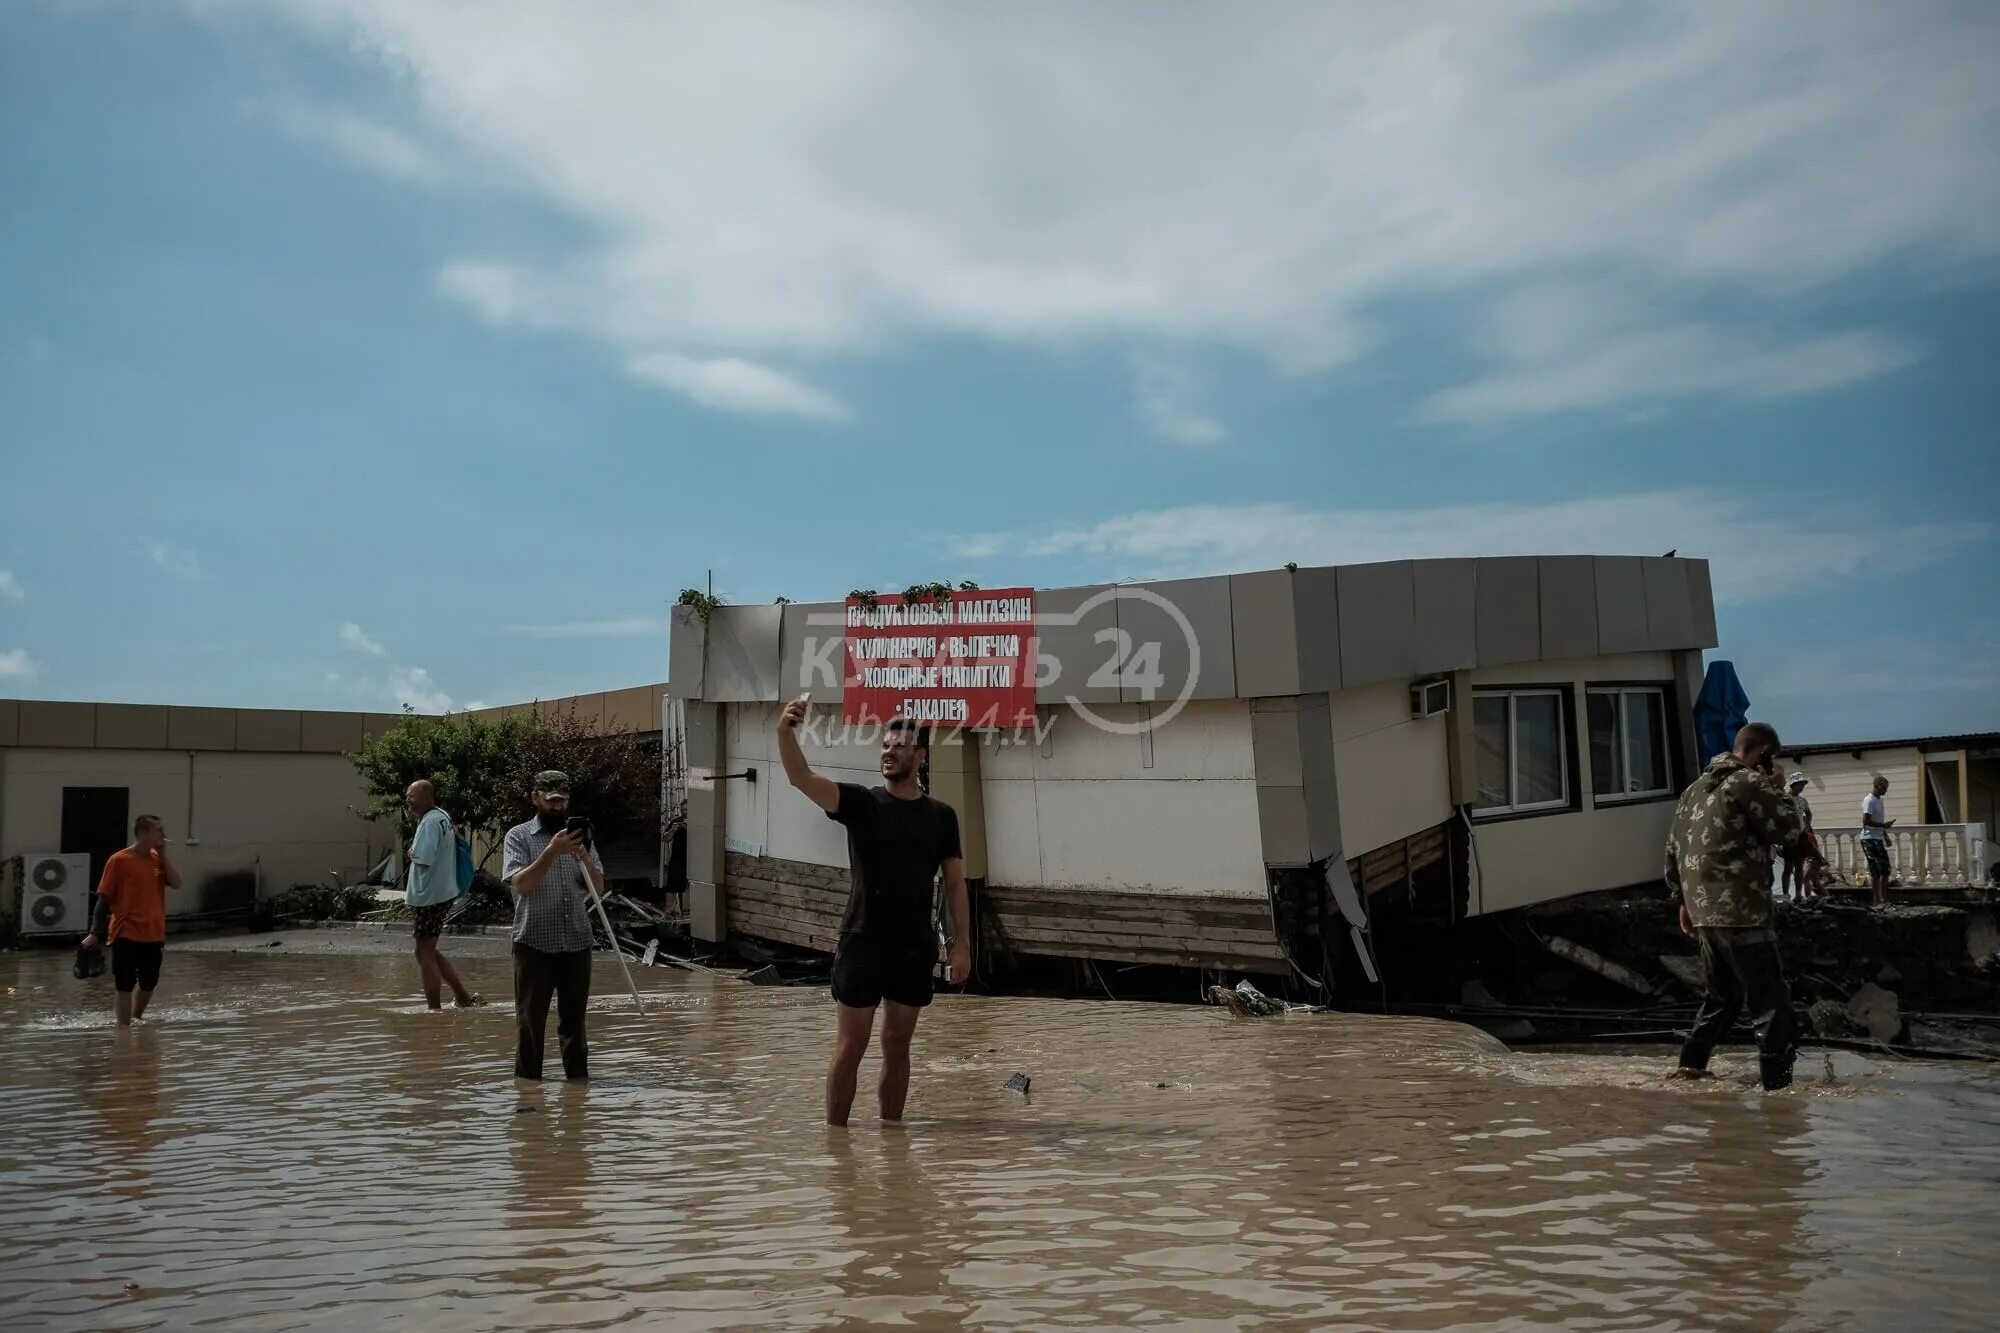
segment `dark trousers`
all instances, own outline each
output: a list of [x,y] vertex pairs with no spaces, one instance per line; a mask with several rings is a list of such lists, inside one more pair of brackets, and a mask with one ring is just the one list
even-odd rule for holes
[[1750,929],[1703,927],[1697,931],[1706,976],[1707,996],[1679,1056],[1682,1068],[1704,1070],[1715,1047],[1726,1038],[1746,1009],[1759,1038],[1761,1078],[1766,1089],[1782,1088],[1791,1082],[1798,1032],[1774,932],[1767,928]]
[[566,1076],[575,1079],[588,1078],[588,1057],[585,1030],[585,1015],[591,983],[591,951],[548,953],[516,943],[513,950],[515,998],[518,1032],[515,1077],[540,1080],[542,1073],[546,1020],[552,994],[557,1003],[559,1047]]

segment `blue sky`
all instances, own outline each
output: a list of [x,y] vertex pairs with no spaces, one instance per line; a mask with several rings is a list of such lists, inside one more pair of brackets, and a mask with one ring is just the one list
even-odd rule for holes
[[666,603],[708,572],[729,600],[812,599],[942,577],[1044,585],[1412,555],[1668,550],[1713,560],[1723,643],[1762,715],[1799,740],[2000,728],[1999,228],[2000,8],[1982,4],[1667,6],[1261,6],[1254,21],[1216,6],[466,6],[310,0],[6,6],[0,24],[0,696],[368,709],[523,700],[663,678]]

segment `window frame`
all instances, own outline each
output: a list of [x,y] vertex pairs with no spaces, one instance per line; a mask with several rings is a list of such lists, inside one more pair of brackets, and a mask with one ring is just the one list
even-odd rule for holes
[[[1579,772],[1573,686],[1561,683],[1528,683],[1512,685],[1495,683],[1490,685],[1477,685],[1471,690],[1474,744],[1477,748],[1477,702],[1483,698],[1503,698],[1507,700],[1509,805],[1470,807],[1468,812],[1475,822],[1497,822],[1575,812],[1581,808],[1581,788],[1576,779]],[[1562,764],[1563,795],[1557,800],[1518,804],[1519,774],[1516,766],[1518,723],[1517,699],[1524,696],[1551,696],[1557,700],[1557,715],[1560,732],[1556,749]]]
[[1677,719],[1671,707],[1675,689],[1674,682],[1636,680],[1589,681],[1585,686],[1584,729],[1587,744],[1589,725],[1588,700],[1591,695],[1605,694],[1620,700],[1614,712],[1619,734],[1620,756],[1629,769],[1622,697],[1628,693],[1652,692],[1659,697],[1665,744],[1663,757],[1667,786],[1638,793],[1616,793],[1600,796],[1595,791],[1596,775],[1593,769],[1591,798],[1593,807],[1618,807],[1677,799],[1682,780],[1681,740]]

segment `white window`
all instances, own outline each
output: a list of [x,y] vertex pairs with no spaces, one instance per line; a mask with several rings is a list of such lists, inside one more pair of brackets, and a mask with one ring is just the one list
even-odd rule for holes
[[1474,695],[1474,713],[1478,789],[1474,802],[1474,813],[1489,815],[1565,808],[1569,803],[1564,696],[1559,690],[1482,691]]
[[1591,688],[1586,696],[1593,796],[1598,803],[1671,795],[1664,690],[1643,688]]

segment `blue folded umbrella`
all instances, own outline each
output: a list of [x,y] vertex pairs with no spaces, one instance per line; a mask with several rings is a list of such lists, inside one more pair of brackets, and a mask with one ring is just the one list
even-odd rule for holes
[[1702,765],[1715,756],[1733,750],[1737,731],[1747,722],[1747,711],[1750,703],[1731,662],[1717,659],[1709,664],[1703,686],[1693,707],[1693,717]]

